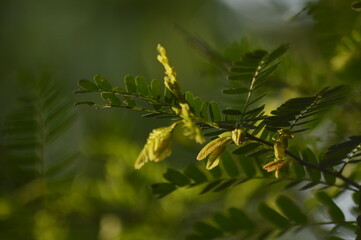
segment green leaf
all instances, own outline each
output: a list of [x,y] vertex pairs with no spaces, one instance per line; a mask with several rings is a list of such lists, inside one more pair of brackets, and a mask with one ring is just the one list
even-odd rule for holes
[[228,151],[224,151],[223,155],[222,153],[222,158],[221,162],[224,169],[228,175],[228,176],[233,177],[239,176],[238,175],[239,173],[238,168],[234,161],[233,160],[231,155]]
[[208,185],[207,183],[206,187],[199,193],[202,194],[206,193],[212,190],[213,189],[223,181],[221,179],[217,179],[219,180],[216,180],[212,182],[211,181]]
[[141,76],[136,76],[135,81],[136,87],[138,91],[141,96],[146,96],[144,97],[148,96],[148,86],[146,80]]
[[307,184],[300,188],[299,190],[306,190],[316,186],[320,183],[317,182],[311,182]]
[[164,100],[166,103],[173,104],[175,102],[175,98],[174,94],[170,92],[168,88],[164,88]]
[[190,107],[192,111],[193,113],[195,109],[195,107],[194,100],[192,99],[194,99],[193,94],[189,91],[186,92],[184,97],[186,101]]
[[359,192],[354,192],[352,195],[353,202],[357,205],[359,205],[361,202],[361,193]]
[[222,175],[222,174],[221,170],[219,166],[216,167],[210,170],[209,171],[215,180],[216,179],[217,179],[221,177]]
[[94,76],[94,81],[97,86],[104,91],[112,91],[112,87],[110,83],[102,76],[98,74]]
[[[328,174],[322,173],[322,175],[324,178],[326,183],[328,183],[330,185],[334,185],[336,181],[336,177],[333,176]],[[332,172],[336,172],[335,171],[333,168],[330,167],[326,168],[326,169]]]
[[[291,169],[293,173],[294,173],[297,178],[304,178],[305,174],[306,176],[305,168],[301,165],[296,162],[297,161],[292,161],[291,164]],[[295,146],[292,146],[288,148],[288,152],[289,151],[295,155],[295,156],[300,157],[300,154]]]
[[212,191],[216,192],[219,192],[224,190],[232,186],[237,183],[238,179],[231,179],[229,180],[228,180],[224,182]]
[[229,210],[230,216],[233,221],[238,228],[239,229],[243,230],[244,229],[251,229],[255,228],[256,225],[255,224],[244,212],[239,209],[235,208],[230,208]]
[[71,166],[75,161],[79,154],[75,153],[76,154],[71,154],[71,155],[58,161],[57,161],[50,166],[46,170],[45,175],[49,177],[56,174],[60,174],[64,169],[69,168],[70,168],[70,164]]
[[214,122],[219,122],[223,119],[221,119],[221,115],[218,105],[215,101],[211,101],[210,103],[209,101],[209,108],[211,119]]
[[280,128],[285,128],[290,127],[290,129],[304,124],[310,121],[309,117],[311,117],[324,110],[333,104],[338,102],[343,99],[347,92],[345,86],[341,85],[333,88],[326,88],[324,89],[314,96],[310,97],[305,97],[289,99],[283,104],[275,110],[270,113],[274,115],[269,117],[264,121],[264,122],[269,130],[276,130]]
[[337,165],[343,162],[344,159],[352,160],[352,158],[360,153],[361,153],[361,136],[351,136],[348,141],[339,144],[333,145],[329,148],[323,157],[320,162],[322,166],[332,166]]
[[161,95],[161,84],[160,80],[156,79],[153,79],[151,82],[150,86],[151,96],[154,99],[159,99]]
[[275,210],[271,208],[267,205],[265,203],[261,203],[258,208],[259,212],[261,215],[263,217],[270,222],[270,223],[279,228],[287,228],[290,224],[290,222],[283,216]]
[[337,223],[341,223],[345,221],[345,217],[341,209],[336,205],[332,199],[327,193],[320,191],[315,194],[316,199],[322,204],[326,206],[327,208],[328,213],[331,219]]
[[229,88],[231,89],[227,89],[223,90],[223,94],[230,94],[228,95],[240,94],[247,93],[248,91],[248,89],[246,88]]
[[276,201],[277,205],[285,216],[292,220],[297,224],[304,225],[307,223],[307,217],[302,211],[301,213],[300,207],[295,204],[291,199],[283,195],[282,195],[278,197]]
[[213,217],[214,221],[215,221],[222,231],[227,232],[235,232],[237,231],[237,227],[234,221],[233,220],[219,213],[216,213]]
[[126,87],[126,91],[130,93],[134,93],[134,95],[137,91],[135,80],[131,75],[127,75],[126,77],[125,75],[124,82]]
[[225,109],[227,110],[223,110],[222,113],[228,115],[242,115],[242,112],[238,110],[234,109]]
[[158,183],[151,185],[152,189],[152,193],[156,195],[159,195],[158,198],[161,198],[169,194],[175,190],[176,190],[176,188],[175,184],[171,183]]
[[112,105],[119,106],[123,105],[122,101],[115,95],[117,94],[104,92],[102,93],[101,94],[102,98],[108,101]]
[[[306,149],[302,151],[302,159],[315,165],[318,165],[318,162],[316,157],[313,153],[309,148],[306,148]],[[316,182],[321,180],[321,172],[317,170],[312,169],[308,167],[306,167],[307,172],[311,179]]]
[[95,103],[90,101],[80,101],[82,102],[78,102],[74,103],[74,106],[80,105],[84,105],[93,106],[95,105]]
[[194,107],[195,113],[197,116],[201,116],[203,102],[201,98],[197,97],[196,97],[193,99],[194,103]]
[[240,155],[249,153],[250,152],[256,149],[260,146],[262,146],[258,143],[251,143],[247,144],[238,148],[231,153],[235,154]]
[[200,113],[201,117],[205,120],[208,120],[208,109],[209,105],[208,102],[204,101],[206,102],[202,102],[204,103],[202,104]]
[[239,162],[243,171],[246,176],[246,177],[250,178],[255,176],[257,172],[257,171],[254,164],[254,159],[249,158],[244,155],[240,155],[239,158]]
[[178,171],[173,169],[168,168],[166,173],[163,176],[165,179],[175,184],[175,185],[182,186],[188,185],[190,184],[190,180],[184,175]]
[[194,165],[193,164],[189,164],[187,168],[184,171],[185,175],[186,175],[196,182],[197,183],[201,183],[207,181],[207,178],[205,174]]
[[96,92],[98,91],[98,87],[92,82],[88,80],[83,79],[79,81],[78,82],[78,86],[82,88],[84,90],[90,92]]
[[203,236],[206,237],[210,238],[214,238],[218,237],[223,236],[223,233],[218,229],[213,226],[203,222],[199,222],[195,224],[195,230]]

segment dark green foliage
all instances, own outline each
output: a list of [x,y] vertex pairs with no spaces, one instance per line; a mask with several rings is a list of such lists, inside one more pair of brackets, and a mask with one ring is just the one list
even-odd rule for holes
[[214,101],[211,101],[209,104],[209,108],[211,120],[214,122],[219,122],[223,119],[221,119],[221,115],[218,104]]
[[[305,210],[303,206],[296,204],[294,200],[284,195],[279,195],[276,199],[276,208],[264,202],[260,202],[257,207],[258,209],[258,214],[246,214],[243,210],[233,207],[229,208],[227,212],[223,213],[215,212],[211,218],[215,224],[212,226],[203,222],[199,222],[195,224],[194,228],[196,232],[201,233],[200,229],[204,229],[209,228],[208,235],[202,235],[208,237],[205,239],[215,239],[220,236],[231,237],[239,237],[236,239],[264,239],[265,236],[272,235],[274,239],[280,238],[283,234],[293,230],[298,231],[305,226],[314,227],[319,224],[323,226],[323,222],[317,223],[317,218],[312,218],[314,214]],[[354,230],[354,223],[346,222],[342,213],[338,207],[334,203],[332,199],[324,192],[317,192],[316,197],[322,206],[321,209],[326,208],[328,209],[329,216],[335,226],[347,226]],[[260,217],[267,221],[260,223]],[[333,236],[329,239],[336,239]],[[196,236],[193,234],[189,236]]]
[[[57,86],[45,76],[39,80],[28,79],[29,88],[28,92],[24,91],[19,99],[18,106],[11,114],[7,116],[2,133],[3,135],[2,143],[7,149],[6,154],[2,156],[1,161],[3,168],[2,177],[4,185],[18,187],[27,182],[39,178],[44,178],[48,180],[55,180],[67,179],[71,174],[77,154],[71,152],[56,150],[56,152],[50,152],[50,148],[62,133],[70,127],[76,118],[70,100],[64,97]],[[15,179],[11,177],[20,175],[23,177]]]
[[222,161],[223,167],[229,177],[235,177],[239,175],[238,167],[237,166],[233,160],[231,155],[227,152],[229,151],[225,151],[222,156]]
[[159,198],[161,198],[167,195],[175,190],[176,188],[175,184],[169,183],[159,183],[157,184],[153,184],[152,187],[152,193],[156,195],[158,195]]
[[[307,148],[303,151],[302,152],[302,156],[304,160],[314,164],[318,164],[318,162],[312,151],[308,148]],[[307,172],[311,179],[315,181],[319,181],[321,177],[321,173],[318,171],[314,169],[306,168]]]
[[279,228],[287,228],[289,225],[290,224],[288,220],[283,216],[275,210],[271,208],[266,204],[265,203],[261,203],[258,208],[260,215],[261,215],[268,221],[272,224]]
[[281,210],[283,214],[289,218],[291,220],[300,225],[307,224],[307,217],[300,209],[300,207],[295,204],[294,201],[287,197],[282,195],[278,197],[276,201],[277,205]]
[[[0,145],[2,150],[0,160],[0,192],[2,205],[9,210],[7,214],[0,218],[1,238],[8,239],[35,239],[34,233],[36,217],[45,212],[52,214],[52,222],[59,217],[58,212],[69,206],[59,205],[64,199],[64,189],[70,189],[79,166],[79,156],[75,151],[76,138],[68,130],[75,121],[75,115],[71,100],[67,98],[63,91],[46,74],[39,79],[27,76],[21,84],[21,88],[18,88],[18,100],[6,118],[3,126]],[[64,217],[64,212],[60,215]]]
[[210,225],[206,223],[200,222],[195,225],[195,230],[202,236],[208,238],[213,238],[218,237],[223,235],[221,231],[211,225]]
[[188,185],[190,182],[188,178],[181,173],[176,170],[172,169],[168,169],[166,173],[163,175],[165,179],[169,181],[170,182],[174,183],[175,185],[182,186]]
[[321,165],[326,166],[332,166],[340,164],[344,162],[347,163],[360,159],[361,155],[361,136],[351,136],[349,140],[345,142],[331,146],[327,151],[321,160]]
[[331,219],[336,223],[340,223],[345,221],[345,217],[342,211],[334,202],[331,197],[324,192],[317,192],[315,196],[318,201],[322,204],[327,207],[327,211]]
[[[283,45],[270,53],[264,50],[260,50],[249,53],[244,54],[241,59],[241,60],[234,63],[231,69],[232,74],[227,78],[230,80],[247,81],[246,84],[248,84],[248,93],[246,101],[242,115],[242,119],[246,120],[253,117],[254,118],[256,114],[249,116],[252,113],[261,113],[256,110],[260,108],[258,107],[249,111],[250,106],[262,99],[265,95],[264,94],[257,97],[253,97],[256,90],[265,82],[270,79],[270,75],[277,67],[278,63],[276,61],[287,51],[288,45]],[[236,87],[223,91],[224,94],[236,94],[245,93],[244,87]]]
[[269,117],[264,121],[268,129],[274,131],[281,128],[286,128],[293,129],[294,132],[299,132],[307,130],[307,129],[304,125],[314,120],[311,117],[324,110],[331,105],[336,103],[343,99],[346,93],[345,86],[340,86],[332,88],[326,88],[321,91],[313,97],[304,97],[291,99],[287,101],[275,110],[270,113],[274,116]]
[[230,208],[228,211],[231,219],[236,225],[238,229],[242,230],[246,229],[247,230],[253,229],[256,225],[248,216],[248,215],[243,212],[242,210],[235,208]]
[[189,164],[187,168],[184,171],[185,175],[186,175],[192,179],[195,183],[201,183],[207,181],[207,178],[205,174],[201,171],[194,165],[193,164]]

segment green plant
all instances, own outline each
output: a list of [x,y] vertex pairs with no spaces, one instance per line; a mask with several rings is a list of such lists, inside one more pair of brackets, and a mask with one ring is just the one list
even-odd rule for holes
[[0,162],[1,166],[0,187],[1,204],[2,208],[0,225],[2,229],[2,238],[7,239],[15,238],[22,239],[40,239],[44,236],[52,237],[57,236],[60,240],[65,234],[65,226],[62,222],[64,215],[57,207],[61,202],[64,196],[64,192],[71,186],[77,166],[77,153],[70,146],[66,149],[59,148],[60,143],[66,140],[66,132],[74,122],[76,116],[72,107],[70,99],[64,97],[60,87],[53,83],[48,75],[44,75],[38,79],[32,76],[24,76],[20,83],[22,87],[19,91],[19,96],[16,107],[7,115],[2,132],[1,144],[4,150]]
[[[253,206],[258,213],[251,216],[248,210],[229,208],[226,213],[217,212],[213,216],[212,223],[201,221],[195,224],[194,231],[186,239],[214,239],[218,238],[241,239],[275,239],[290,231],[296,232],[307,227],[312,228],[323,226],[330,226],[323,236],[329,239],[343,239],[337,236],[340,229],[346,229],[361,239],[361,235],[356,220],[359,216],[361,186],[358,182],[360,176],[354,164],[360,162],[361,150],[361,136],[352,136],[344,142],[330,146],[326,152],[320,155],[306,146],[297,147],[288,145],[306,131],[317,126],[317,120],[322,112],[344,99],[348,91],[346,86],[327,87],[312,96],[289,99],[269,114],[265,113],[266,82],[270,81],[288,47],[285,44],[270,52],[263,50],[247,52],[228,69],[231,87],[222,92],[236,99],[235,104],[221,110],[217,101],[205,101],[188,91],[183,93],[180,88],[174,68],[170,64],[164,48],[158,44],[158,59],[166,69],[163,83],[155,78],[150,83],[140,76],[125,76],[124,81],[125,87],[113,87],[103,76],[95,75],[94,81],[82,80],[78,83],[80,88],[76,93],[99,93],[105,102],[100,104],[88,101],[75,103],[76,105],[85,104],[97,108],[123,108],[146,112],[142,117],[153,118],[171,118],[171,125],[155,129],[150,134],[144,147],[135,163],[135,168],[139,169],[148,161],[158,162],[171,155],[171,136],[176,128],[182,128],[183,133],[189,140],[203,144],[208,136],[211,138],[195,158],[199,160],[208,159],[205,168],[193,163],[183,170],[169,168],[163,176],[167,182],[152,184],[152,192],[159,197],[163,197],[181,188],[190,188],[202,186],[201,194],[212,192],[219,192],[250,181],[263,180],[263,184],[281,184],[285,191],[279,194],[272,195],[266,200],[260,200]],[[335,202],[339,197],[352,195],[354,203],[353,220],[346,219],[344,209],[340,209]],[[309,194],[304,196],[309,204],[302,207],[292,194],[295,189],[308,190]],[[324,210],[328,213],[321,216]]]

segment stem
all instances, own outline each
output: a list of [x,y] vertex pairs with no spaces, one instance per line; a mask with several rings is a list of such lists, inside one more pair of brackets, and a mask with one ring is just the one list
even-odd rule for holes
[[[146,101],[152,102],[155,103],[166,106],[171,106],[171,104],[166,103],[159,101],[159,100],[144,96],[142,96],[138,94],[126,92],[113,91],[107,90],[109,91],[104,91],[102,90],[97,92],[98,93],[111,93],[120,95],[133,97],[145,100]],[[92,92],[84,91],[75,91],[75,93],[81,94],[90,93]]]
[[260,62],[253,77],[251,81],[247,98],[246,103],[244,108],[243,113],[241,117],[241,123],[242,121],[244,116],[246,112],[250,102],[251,96],[254,90],[254,85],[256,81],[260,71],[263,66],[264,62],[264,57]]
[[[318,165],[315,165],[302,159],[290,152],[286,150],[285,153],[289,156],[295,160],[301,165],[317,170],[324,173],[325,174],[332,176],[341,180],[348,184],[353,186],[357,188],[359,190],[361,190],[361,186],[357,183],[337,172],[334,172],[327,169]],[[256,137],[248,133],[246,133],[247,138],[264,144],[273,147],[273,144],[269,142],[262,139]]]

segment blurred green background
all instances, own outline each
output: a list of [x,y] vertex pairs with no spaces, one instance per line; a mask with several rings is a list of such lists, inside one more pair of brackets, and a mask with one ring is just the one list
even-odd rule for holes
[[[74,101],[89,100],[89,96],[73,95],[78,80],[102,73],[113,85],[122,85],[124,74],[143,75],[146,79],[163,78],[163,69],[156,59],[156,47],[159,42],[168,50],[168,55],[177,72],[182,90],[189,90],[206,100],[219,100],[223,108],[228,102],[222,99],[221,88],[227,85],[225,74],[186,39],[179,27],[208,43],[216,51],[230,60],[235,60],[245,51],[260,48],[271,50],[283,43],[290,43],[290,49],[269,89],[268,110],[275,108],[286,99],[294,96],[314,94],[324,87],[344,83],[351,86],[350,98],[319,125],[317,131],[311,132],[299,139],[299,143],[307,141],[308,146],[319,152],[327,144],[361,132],[360,124],[361,20],[360,13],[351,8],[352,1],[344,0],[294,1],[281,0],[265,1],[200,0],[196,1],[99,0],[57,1],[33,0],[1,0],[0,5],[0,124],[1,128],[0,181],[0,239],[88,239],[110,240],[121,239],[181,239],[192,230],[192,224],[197,220],[208,217],[213,211],[232,206],[245,207],[253,198],[262,197],[258,190],[262,182],[253,182],[218,194],[198,195],[199,189],[185,189],[160,200],[151,195],[150,184],[161,181],[166,167],[184,168],[188,163],[193,162],[200,147],[176,135],[174,154],[163,163],[147,165],[139,171],[133,170],[133,164],[151,129],[165,125],[167,120],[156,121],[140,118],[140,114],[122,109],[96,110],[84,106],[72,107]],[[308,236],[306,231],[298,237]],[[344,118],[336,119],[342,113]]]

